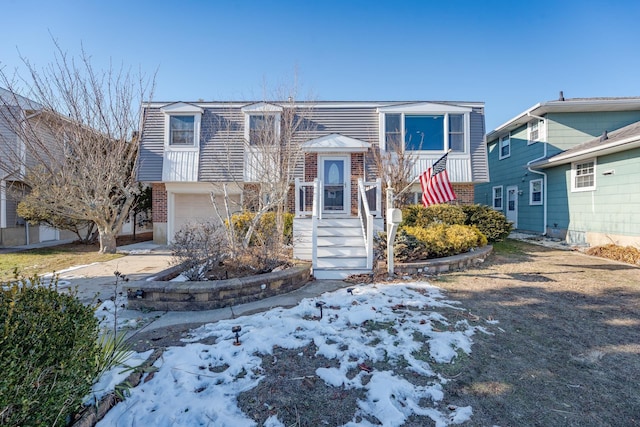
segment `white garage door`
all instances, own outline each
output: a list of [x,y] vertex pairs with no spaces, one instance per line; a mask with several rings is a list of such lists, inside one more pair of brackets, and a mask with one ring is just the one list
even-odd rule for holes
[[[178,231],[184,226],[191,223],[213,222],[220,223],[221,221],[212,204],[211,198],[209,194],[174,194],[174,232]],[[240,195],[231,196],[232,204],[232,213],[239,210]],[[217,205],[220,207],[219,211],[223,216],[225,211],[222,196],[220,196],[217,201]]]

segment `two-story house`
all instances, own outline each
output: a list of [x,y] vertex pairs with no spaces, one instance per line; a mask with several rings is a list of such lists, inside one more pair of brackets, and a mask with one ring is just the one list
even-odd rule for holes
[[27,245],[37,243],[72,239],[76,236],[71,232],[59,230],[44,225],[32,226],[17,214],[17,207],[23,195],[27,194],[30,190],[24,181],[27,166],[34,164],[35,158],[27,149],[25,143],[16,131],[16,126],[27,126],[35,132],[45,137],[51,132],[45,127],[39,119],[40,105],[28,99],[0,88],[0,247],[7,247]]
[[640,98],[565,98],[561,92],[559,99],[536,104],[486,135],[490,175],[490,181],[476,186],[475,201],[502,211],[518,230],[564,239],[571,244],[598,245],[608,243],[640,245],[640,217],[637,213],[640,206],[640,152],[638,148],[640,112]]
[[[449,150],[448,171],[460,203],[472,203],[474,185],[488,178],[484,137],[484,104],[477,102],[289,102],[151,102],[144,106],[144,119],[140,142],[138,180],[152,185],[154,241],[167,244],[181,227],[191,221],[215,220],[223,206],[213,207],[224,199],[222,193],[240,209],[247,207],[266,182],[256,171],[269,162],[268,149],[256,140],[266,132],[280,142],[285,140],[300,150],[299,162],[295,163],[289,208],[294,212],[294,255],[299,258],[313,260],[315,277],[343,277],[354,272],[371,271],[371,237],[374,228],[382,228],[384,193],[379,181],[375,159],[379,150],[392,153],[402,149],[414,156],[413,174],[415,178]],[[420,186],[416,183],[411,191],[419,194]]]

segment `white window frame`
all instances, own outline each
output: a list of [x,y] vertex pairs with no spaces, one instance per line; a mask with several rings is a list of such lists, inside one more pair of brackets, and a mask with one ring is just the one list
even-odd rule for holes
[[245,113],[244,136],[245,140],[248,145],[252,145],[250,139],[251,131],[250,127],[251,121],[251,116],[273,116],[275,130],[274,128],[275,141],[279,140],[280,134],[280,126],[281,116],[280,112],[266,111],[257,111],[255,112]]
[[[505,159],[510,157],[511,146],[510,141],[511,143],[511,137],[510,132],[509,134],[501,136],[498,140],[498,148],[499,160]],[[504,145],[508,147],[508,153],[504,155],[503,154],[503,141],[507,141],[506,145]]]
[[[529,180],[529,204],[533,206],[538,205],[542,205],[543,203],[543,199],[544,183],[542,178],[539,179]],[[540,185],[540,199],[539,201],[535,201],[533,197],[534,193],[534,185],[537,183],[541,184]]]
[[[160,109],[164,114],[164,144],[165,150],[180,151],[195,151],[199,150],[200,142],[200,138],[201,118],[203,113],[203,109],[192,104],[178,103]],[[171,144],[171,132],[170,122],[172,116],[194,116],[194,137],[193,144]]]
[[[379,127],[380,131],[379,144],[383,151],[387,151],[386,142],[386,131],[385,114],[400,114],[400,120],[401,134],[400,141],[403,151],[405,151],[405,116],[441,115],[444,116],[443,131],[444,136],[443,147],[446,152],[449,148],[449,115],[463,115],[464,147],[463,151],[452,151],[452,154],[469,155],[470,151],[470,142],[471,138],[470,123],[470,116],[472,109],[467,107],[453,106],[443,108],[443,104],[423,103],[412,105],[384,107],[379,108]],[[410,152],[418,155],[428,153],[442,153],[442,149],[436,150],[410,150]]]
[[[546,130],[545,121],[539,118],[538,120],[527,123],[527,131],[528,145],[530,145],[543,140],[547,138],[544,134]],[[537,132],[536,136],[532,136],[533,132]]]
[[[492,187],[492,205],[493,209],[501,211],[504,209],[504,192],[503,187],[501,184],[500,186],[496,186]],[[499,199],[496,196],[497,190],[501,191],[500,192],[500,203],[498,206],[495,201]]]
[[[571,192],[577,192],[592,191],[596,190],[597,165],[596,158],[592,158],[574,162],[571,165]],[[578,176],[583,176],[588,174],[582,174],[578,175],[578,171],[577,169],[578,165],[582,165],[593,162],[593,172],[587,175],[593,175],[593,185],[586,187],[580,187],[576,186],[576,180]]]

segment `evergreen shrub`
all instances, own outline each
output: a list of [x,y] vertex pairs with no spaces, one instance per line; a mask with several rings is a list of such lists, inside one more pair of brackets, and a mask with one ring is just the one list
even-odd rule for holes
[[473,205],[463,205],[461,208],[466,217],[464,224],[469,225],[475,225],[487,238],[489,242],[496,242],[504,240],[512,230],[513,226],[506,218],[502,212],[497,211],[486,205],[475,204]]
[[2,371],[0,378],[0,425],[13,426],[62,426],[67,424],[67,417],[80,407],[83,397],[88,394],[96,377],[100,348],[97,342],[98,334],[98,322],[94,315],[94,308],[83,305],[73,292],[67,294],[59,293],[56,288],[56,283],[44,284],[41,279],[35,277],[12,283],[5,283],[0,286],[0,364]]

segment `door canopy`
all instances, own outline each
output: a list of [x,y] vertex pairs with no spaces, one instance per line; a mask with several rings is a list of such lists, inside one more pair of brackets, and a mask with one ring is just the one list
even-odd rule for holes
[[314,153],[351,153],[364,152],[368,151],[371,146],[370,143],[339,134],[330,134],[322,137],[307,141],[301,145],[303,152]]

